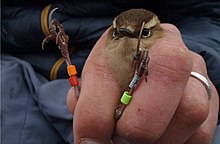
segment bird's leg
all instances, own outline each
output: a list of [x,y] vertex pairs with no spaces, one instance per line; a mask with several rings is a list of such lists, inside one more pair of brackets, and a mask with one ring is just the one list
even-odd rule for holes
[[[138,85],[139,82],[143,74],[145,74],[145,80],[147,83],[148,67],[149,59],[148,54],[148,50],[146,50],[141,58],[141,61],[137,61],[136,60],[135,65],[139,65],[138,66],[135,73],[133,78],[129,85],[130,90],[129,90],[128,94],[130,97]],[[115,115],[114,116],[117,121],[121,116],[127,104],[125,104],[121,103],[118,107],[115,112]],[[142,53],[141,51],[141,53],[140,56]]]
[[69,57],[69,53],[68,44],[69,38],[65,33],[63,25],[59,23],[56,19],[51,19],[49,22],[50,26],[49,27],[50,35],[45,38],[42,43],[42,49],[44,49],[44,44],[50,40],[55,40],[57,45],[60,50],[63,57],[64,57],[67,64],[67,65],[71,65],[71,62]]
[[133,59],[132,61],[132,65],[134,69],[134,74],[136,71],[136,70],[138,67],[141,57],[141,51],[138,49],[140,49],[139,45],[140,47],[140,37],[138,40],[137,49],[136,47],[136,52],[132,55]]
[[55,10],[59,9],[57,8],[56,8],[52,10],[49,15],[49,27],[50,35],[45,38],[42,43],[42,49],[44,45],[44,44],[50,40],[54,40],[56,41],[56,45],[58,45],[58,47],[61,52],[61,53],[65,60],[67,65],[67,70],[70,77],[69,79],[71,86],[73,86],[75,90],[76,97],[78,98],[79,96],[79,84],[78,79],[76,75],[77,75],[77,71],[74,65],[71,64],[71,62],[69,54],[69,50],[68,46],[69,36],[65,33],[63,25],[59,23],[56,19],[52,18],[52,16]]
[[140,43],[142,35],[143,30],[144,28],[145,22],[143,22],[139,33],[137,45],[135,54],[133,54],[133,59],[132,64],[134,68],[134,72],[136,72],[136,69],[139,67],[137,67],[140,63],[141,58]]
[[[57,31],[56,40],[56,44],[57,44],[59,49],[60,49],[62,56],[64,57],[68,67],[69,66],[71,65],[71,61],[69,55],[69,51],[68,46],[69,36],[65,33],[63,25],[61,24],[56,20],[55,21],[54,19],[53,24],[56,25],[57,29],[58,33]],[[79,88],[80,90],[78,83],[76,86],[74,83],[73,87],[74,86],[76,96],[77,96],[78,99],[80,92]]]
[[61,24],[56,20],[54,20],[54,22],[56,25],[59,31],[58,31],[56,39],[56,45],[58,42],[58,38],[62,36],[63,38],[64,36],[63,41],[64,39],[67,44],[69,39],[69,38],[65,33],[63,25]]
[[134,69],[134,74],[136,72],[141,58],[141,51],[140,51],[137,53],[133,54],[133,56],[132,65]]
[[64,57],[67,64],[67,65],[71,65],[70,56],[69,58],[69,53],[68,44],[69,38],[66,34],[64,30],[62,23],[61,25],[56,19],[55,21],[54,19],[53,24],[56,25],[57,31],[56,40],[56,44],[57,44],[59,49],[60,49],[62,56]]
[[147,50],[146,61],[144,67],[145,80],[147,83],[148,70],[148,66],[150,59],[148,55],[148,51]]
[[[42,45],[42,49],[44,49],[44,47],[45,43],[49,42],[51,40],[56,40],[58,33],[57,34],[58,26],[60,25],[58,21],[57,20],[52,18],[53,13],[59,8],[55,8],[50,12],[49,17],[49,30],[50,34],[43,40]],[[57,42],[56,43],[57,45]]]
[[148,70],[148,64],[150,59],[148,55],[149,51],[148,53],[148,50],[145,50],[143,55],[141,59],[141,61],[137,70],[137,73],[136,73],[140,78],[144,73],[145,77],[145,81],[147,82]]
[[146,50],[144,53],[141,63],[140,67],[142,67],[143,74],[145,75],[145,80],[147,83],[148,69],[148,64],[150,59],[148,55],[149,52]]

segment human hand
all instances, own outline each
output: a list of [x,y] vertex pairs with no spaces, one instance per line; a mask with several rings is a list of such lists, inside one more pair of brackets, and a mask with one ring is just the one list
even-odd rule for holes
[[203,59],[198,55],[189,51],[183,43],[180,32],[174,26],[167,24],[160,25],[164,28],[164,37],[158,40],[156,44],[150,49],[149,54],[150,59],[148,81],[146,84],[143,78],[133,95],[133,99],[125,109],[121,117],[118,121],[114,121],[114,116],[115,110],[119,104],[121,94],[114,77],[107,66],[102,51],[105,47],[106,31],[94,47],[85,64],[81,79],[81,93],[77,102],[73,88],[71,88],[68,94],[67,103],[69,107],[70,111],[74,113],[74,135],[75,143],[77,143],[83,138],[87,138],[80,142],[83,144],[88,143],[93,144],[98,143],[109,143],[111,139],[114,144],[184,144],[205,144],[210,143],[217,123],[218,103],[218,94],[212,83],[213,97],[209,100],[207,92],[203,84],[198,80],[190,76],[191,71],[198,72],[207,78],[207,71]]

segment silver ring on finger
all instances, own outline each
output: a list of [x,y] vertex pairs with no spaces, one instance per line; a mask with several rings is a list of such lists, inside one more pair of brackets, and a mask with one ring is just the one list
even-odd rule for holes
[[191,74],[191,76],[197,79],[201,82],[202,82],[202,83],[205,87],[209,96],[209,101],[211,99],[212,95],[212,91],[210,82],[207,78],[200,74],[196,72],[192,71]]

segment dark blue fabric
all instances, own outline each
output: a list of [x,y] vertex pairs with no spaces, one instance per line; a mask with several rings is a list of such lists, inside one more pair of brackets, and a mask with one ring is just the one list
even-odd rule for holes
[[66,79],[62,80],[57,80],[49,82],[43,77],[34,71],[31,65],[24,61],[9,55],[2,55],[1,64],[1,129],[2,133],[1,136],[1,140],[3,144],[12,144],[16,143],[29,144],[50,144],[73,143],[72,120],[72,114],[68,110],[66,103],[66,99],[67,93],[70,87],[68,82]]
[[219,94],[220,94],[220,25],[217,25],[217,21],[214,20],[209,18],[196,18],[190,17],[186,18],[177,24],[177,26],[180,30],[182,34],[183,38],[184,41],[187,47],[193,51],[201,55],[204,59],[206,63],[208,74],[210,78],[215,85],[217,89]]
[[214,137],[212,141],[212,144],[219,144],[220,140],[220,126],[217,126],[216,131]]

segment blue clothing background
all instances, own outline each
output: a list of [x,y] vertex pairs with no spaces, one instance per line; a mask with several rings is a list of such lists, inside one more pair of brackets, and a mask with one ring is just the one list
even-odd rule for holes
[[[170,0],[159,0],[155,1],[151,0],[145,1],[141,0],[138,2],[130,0],[119,0],[105,1],[97,0],[91,1],[87,0],[79,1],[36,1],[32,0],[28,1],[23,0],[19,1],[12,0],[10,1],[2,0],[2,28],[1,39],[2,43],[1,48],[2,52],[1,59],[1,139],[3,144],[15,144],[13,143],[32,144],[54,144],[73,143],[72,116],[66,105],[66,99],[67,93],[70,87],[64,62],[58,70],[57,79],[52,81],[49,79],[50,71],[53,65],[61,56],[59,51],[53,43],[49,43],[45,51],[41,51],[41,43],[45,36],[42,30],[41,23],[41,15],[42,11],[48,4],[52,4],[51,9],[56,6],[60,9],[53,16],[64,25],[66,33],[70,36],[69,46],[76,48],[71,55],[71,60],[77,67],[80,75],[85,61],[95,43],[101,35],[111,24],[114,17],[123,11],[132,8],[145,8],[154,12],[160,17],[161,21],[171,23],[177,26],[180,30],[182,34],[183,40],[189,49],[201,55],[204,59],[206,63],[209,77],[215,85],[220,95],[220,2],[217,0],[192,0],[188,1]],[[218,129],[213,144],[217,144],[220,140],[220,133]]]
[[24,143],[33,144],[50,144],[73,143],[72,120],[72,114],[68,110],[66,103],[66,96],[69,88],[70,88],[68,80],[64,79],[60,80],[50,81],[50,82],[39,74],[34,71],[32,66],[27,62],[12,56],[3,54],[1,62],[2,66],[1,75],[1,122],[2,138],[1,140],[2,144],[12,144],[17,143],[26,144]]

